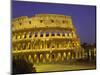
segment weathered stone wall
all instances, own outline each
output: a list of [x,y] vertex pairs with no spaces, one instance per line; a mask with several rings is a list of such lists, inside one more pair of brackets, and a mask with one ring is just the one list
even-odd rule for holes
[[80,40],[76,32],[76,30],[72,22],[72,20],[71,16],[67,16],[54,14],[37,14],[37,15],[30,17],[30,18],[26,16],[21,16],[23,17],[16,18],[12,20],[12,52],[15,59],[18,58],[25,58],[27,60],[33,61],[39,63],[40,61],[44,62],[48,61],[49,62],[54,61],[59,62],[57,61],[62,61],[74,59],[78,59],[83,58],[83,53],[85,52],[82,52],[80,44]]
[[61,28],[70,28],[68,29],[74,28],[73,25],[71,16],[58,15],[54,14],[38,14],[40,15],[36,15],[32,17],[23,16],[18,18],[13,19],[12,24],[12,29],[13,31],[18,30],[31,28],[35,29],[33,28],[58,28],[56,27]]

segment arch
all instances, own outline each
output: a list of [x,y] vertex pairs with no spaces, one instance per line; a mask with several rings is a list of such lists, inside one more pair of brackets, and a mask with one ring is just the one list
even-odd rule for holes
[[71,52],[68,52],[67,56],[67,60],[70,60],[71,58]]
[[28,33],[27,35],[29,39],[30,38],[32,37],[32,32],[31,31],[29,32]]
[[51,22],[54,23],[54,21],[55,20],[51,19]]
[[52,59],[56,58],[55,57],[54,53],[53,55],[52,53]]
[[46,54],[46,59],[49,60],[50,59],[50,55],[48,54]]
[[33,63],[33,60],[30,54],[28,57],[29,62]]
[[31,24],[31,21],[29,21],[29,24]]
[[62,20],[62,23],[65,24],[66,22],[66,20]]
[[58,56],[61,57],[61,53],[58,53]]
[[21,39],[21,35],[19,33],[17,36],[17,39]]
[[60,32],[57,32],[57,36],[60,36]]
[[46,37],[49,37],[49,32],[46,32]]
[[64,52],[63,55],[64,58],[66,58],[66,52]]
[[37,58],[37,55],[35,53],[34,55],[34,60],[38,59]]
[[19,50],[21,50],[21,45],[22,44],[18,43],[17,48]]
[[38,60],[37,54],[34,54],[34,61],[35,63],[39,63],[39,58]]
[[55,32],[53,32],[52,31],[51,36],[55,36]]
[[43,54],[40,54],[40,60],[43,59]]
[[65,36],[65,32],[62,32],[62,36],[64,37]]
[[22,49],[25,50],[26,48],[26,43],[23,43],[22,45]]
[[61,53],[58,53],[57,56],[57,61],[60,60],[61,60]]
[[38,32],[34,32],[34,37],[37,37],[38,36]]
[[42,21],[44,20],[40,20],[40,23],[44,22]]
[[27,44],[27,49],[31,49],[32,47],[31,48],[31,43],[29,41]]
[[45,36],[43,34],[45,33],[41,32],[39,33],[40,37],[41,37]]

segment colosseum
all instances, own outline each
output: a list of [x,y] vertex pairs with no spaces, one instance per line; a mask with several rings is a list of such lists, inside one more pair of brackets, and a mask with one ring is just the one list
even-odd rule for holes
[[64,15],[58,14],[37,14],[31,17],[25,16],[23,16],[19,17],[12,20],[12,49],[13,59],[20,59],[20,58],[24,59],[29,62],[36,63],[34,64],[43,63],[53,63],[66,62],[66,63],[72,60],[76,60],[79,59],[84,58],[84,50],[81,49],[80,40],[76,32],[76,28],[74,26],[72,22],[72,18],[73,17]]

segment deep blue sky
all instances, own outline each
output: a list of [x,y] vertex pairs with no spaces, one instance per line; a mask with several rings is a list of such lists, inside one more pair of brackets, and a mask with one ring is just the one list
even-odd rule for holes
[[72,16],[73,22],[73,23],[75,26],[78,34],[80,38],[82,43],[84,43],[85,42],[90,44],[91,43],[95,43],[96,39],[95,41],[96,35],[96,7],[94,6],[78,5],[64,4],[56,4],[52,3],[54,4],[46,3],[31,2],[19,1],[13,1],[12,6],[12,17],[14,18],[22,16],[28,16],[30,17],[36,14],[43,13],[58,14],[60,14]]

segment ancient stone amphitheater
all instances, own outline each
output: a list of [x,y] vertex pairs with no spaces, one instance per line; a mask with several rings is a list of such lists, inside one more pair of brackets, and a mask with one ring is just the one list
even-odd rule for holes
[[67,16],[58,14],[37,14],[31,17],[24,16],[16,18],[12,20],[12,49],[13,59],[25,59],[26,61],[38,64],[39,63],[53,63],[53,62],[57,63],[62,62],[66,62],[66,63],[72,60],[74,60],[84,58],[84,52],[81,48],[80,44],[80,40],[76,32],[76,30],[72,22],[72,18],[71,16]]

